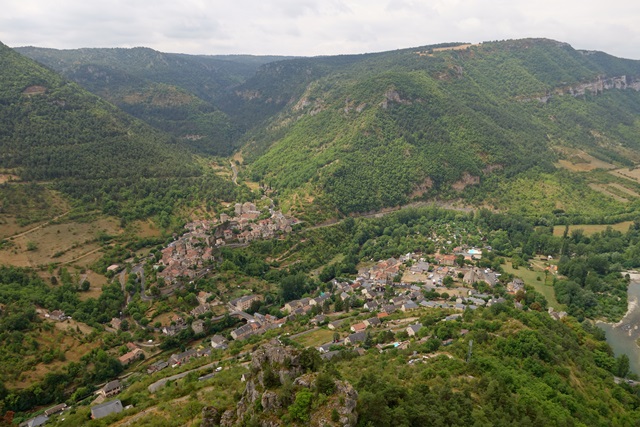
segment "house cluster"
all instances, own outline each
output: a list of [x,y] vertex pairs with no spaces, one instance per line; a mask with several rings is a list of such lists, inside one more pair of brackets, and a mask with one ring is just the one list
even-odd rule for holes
[[494,272],[490,269],[486,269],[466,265],[462,267],[455,264],[456,256],[462,255],[468,258],[481,256],[481,252],[476,249],[470,249],[466,252],[462,252],[457,255],[451,254],[436,254],[433,259],[436,262],[432,264],[419,254],[409,253],[398,258],[391,258],[378,262],[371,267],[360,269],[358,280],[369,282],[380,285],[391,284],[398,275],[402,275],[400,285],[403,286],[407,283],[419,283],[435,285],[442,285],[443,279],[447,276],[457,277],[460,273],[463,277],[463,282],[469,286],[477,282],[485,282],[491,286],[495,286],[498,282],[500,274]]
[[230,217],[226,214],[220,214],[220,222],[225,226],[220,228],[216,234],[216,245],[220,246],[224,245],[229,241],[237,239],[241,243],[246,243],[258,239],[267,239],[274,238],[277,233],[290,233],[292,230],[292,226],[298,222],[295,218],[286,216],[279,211],[274,211],[270,209],[270,217],[262,219],[258,219],[262,213],[253,203],[247,202],[243,204],[237,203],[235,206],[235,217]]
[[147,373],[152,374],[160,371],[170,366],[172,367],[176,367],[184,364],[195,358],[210,356],[212,349],[210,348],[197,348],[178,353],[171,355],[168,360],[160,360],[155,362],[147,367]]
[[167,362],[168,365],[172,367],[176,367],[184,364],[195,358],[206,357],[211,355],[211,348],[198,348],[194,349],[191,349],[184,352],[178,353],[171,355]]
[[287,302],[280,310],[287,314],[287,318],[291,318],[308,314],[315,306],[322,307],[326,301],[330,300],[331,294],[327,293],[323,293],[315,298],[309,298],[307,297],[300,299]]
[[234,330],[230,334],[234,340],[242,340],[254,335],[260,335],[269,330],[280,327],[286,322],[286,318],[280,319],[269,314],[263,315],[259,313],[255,313],[252,317],[246,324]]
[[220,220],[199,220],[191,222],[185,225],[187,232],[175,240],[162,250],[162,258],[156,268],[160,270],[156,276],[164,279],[165,283],[171,284],[175,283],[179,277],[190,279],[194,279],[203,268],[207,262],[213,260],[213,247],[226,245],[228,242],[236,240],[241,243],[246,243],[253,240],[274,238],[278,233],[291,233],[293,225],[299,221],[295,218],[286,216],[279,211],[270,210],[271,214],[270,218],[258,219],[262,213],[252,202],[241,203],[235,204],[235,217],[224,214],[220,214]]
[[188,224],[185,226],[189,231],[170,244],[162,250],[162,257],[160,261],[163,269],[157,273],[157,277],[165,279],[165,283],[175,283],[178,277],[182,277],[192,279],[196,277],[198,271],[204,267],[204,263],[213,259],[212,237],[209,233],[212,225],[209,221],[197,221]]
[[130,342],[125,345],[130,351],[123,355],[118,358],[122,365],[126,366],[135,361],[143,359],[145,356],[143,351],[137,346],[134,343]]
[[62,412],[68,408],[67,404],[63,403],[47,409],[42,413],[38,415],[19,424],[19,427],[35,427],[40,426],[46,424],[51,416]]
[[[380,328],[383,324],[384,319],[388,317],[388,313],[380,312],[376,316],[351,325],[350,330],[352,333],[342,339],[338,339],[317,347],[323,358],[329,358],[339,351],[338,347],[351,346],[362,346],[370,335],[371,328]],[[411,341],[403,341],[390,344],[377,344],[376,347],[379,351],[383,351],[389,348],[395,348],[406,349]],[[409,337],[418,337],[419,332],[423,325],[419,323],[408,325],[405,329]],[[329,329],[336,330],[348,319],[339,319],[328,324]],[[457,320],[463,315],[459,313],[455,313],[445,317],[441,322],[447,322]],[[447,339],[441,343],[446,346],[453,343],[453,339]],[[460,335],[468,334],[468,330],[462,328]],[[428,340],[430,336],[420,338],[421,343]]]
[[[209,301],[213,294],[209,292],[200,291],[197,295],[198,306],[191,310],[189,314],[193,317],[196,318],[211,311],[211,308],[216,304]],[[197,333],[197,331],[193,331]]]
[[[334,294],[343,301],[357,299],[364,301],[363,308],[377,315],[349,326],[351,334],[339,342],[328,343],[318,348],[321,353],[327,353],[330,347],[337,344],[356,345],[363,343],[367,335],[367,329],[378,327],[383,319],[396,311],[409,312],[422,308],[437,308],[453,310],[459,312],[448,316],[445,321],[456,320],[463,311],[506,302],[504,298],[496,298],[492,295],[480,292],[470,286],[477,282],[484,282],[493,288],[498,282],[500,275],[490,270],[471,266],[455,266],[455,255],[435,257],[445,264],[452,260],[451,265],[432,264],[416,254],[410,253],[397,259],[391,258],[378,262],[371,267],[360,270],[357,279],[353,282],[339,282],[335,278],[332,282]],[[306,314],[312,307],[310,297],[288,303],[282,310],[290,313],[300,309],[300,314]],[[462,278],[462,282],[469,287],[446,288],[441,285],[446,276],[454,278]],[[524,281],[515,278],[507,287],[508,291],[513,294],[524,289]],[[424,298],[430,291],[449,294],[449,298]],[[328,322],[328,329],[338,330],[345,319]],[[420,326],[413,325],[406,330],[410,336],[415,335]],[[399,282],[393,281],[400,273],[404,278]],[[481,256],[480,251],[471,251],[471,256]],[[324,298],[330,297],[325,293]]]
[[180,316],[175,315],[172,319],[170,325],[162,327],[161,332],[165,335],[169,336],[173,336],[177,335],[181,331],[186,329],[189,327],[185,320]]

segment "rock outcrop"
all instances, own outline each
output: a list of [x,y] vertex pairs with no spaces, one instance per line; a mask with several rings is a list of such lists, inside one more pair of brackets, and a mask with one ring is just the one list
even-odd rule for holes
[[587,94],[596,95],[602,94],[604,91],[613,89],[624,90],[631,90],[640,91],[640,79],[623,75],[613,77],[599,76],[595,79],[591,81],[574,85],[573,86],[559,87],[543,95],[535,97],[521,99],[521,101],[527,101],[536,100],[542,103],[548,102],[551,98],[559,96],[568,95],[576,97],[583,96]]
[[221,418],[221,414],[213,407],[207,406],[202,409],[202,420],[201,427],[215,427],[220,425]]
[[[275,340],[262,346],[253,354],[250,374],[247,379],[245,390],[235,409],[228,410],[220,417],[217,412],[207,412],[206,420],[214,420],[218,417],[220,425],[226,427],[241,425],[250,422],[265,427],[274,427],[294,425],[317,426],[355,426],[357,419],[356,407],[358,395],[356,390],[346,381],[338,380],[324,374],[324,383],[331,385],[320,403],[305,407],[302,416],[298,413],[292,414],[290,409],[299,393],[311,397],[316,402],[321,389],[315,385],[319,372],[304,372],[311,370],[310,366],[316,367],[314,354],[312,349],[302,351],[285,346]],[[205,409],[203,413],[203,425],[211,426],[216,424],[205,424]]]

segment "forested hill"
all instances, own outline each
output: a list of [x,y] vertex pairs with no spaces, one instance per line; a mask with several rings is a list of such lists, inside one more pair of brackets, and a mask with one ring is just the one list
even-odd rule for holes
[[[452,43],[370,54],[301,58],[234,56],[217,57],[167,54],[145,48],[60,50],[29,48],[19,49],[158,129],[168,132],[181,144],[200,154],[229,155],[241,145],[247,166],[245,178],[270,185],[279,192],[285,205],[300,204],[300,211],[321,210],[324,215],[372,211],[417,200],[463,199],[466,203],[516,211],[526,215],[573,215],[572,221],[605,221],[640,210],[640,178],[629,177],[622,169],[640,164],[640,62],[616,58],[600,52],[579,51],[564,43],[543,39],[527,39],[471,45]],[[189,174],[190,166],[179,171]]]
[[[475,202],[499,204],[513,188],[504,188],[504,183],[524,179],[529,190],[546,178],[571,200],[604,199],[615,202],[592,191],[583,178],[567,170],[557,171],[556,163],[577,150],[613,167],[631,166],[640,160],[640,62],[615,58],[603,53],[578,51],[566,44],[544,39],[531,39],[467,45],[443,45],[364,55],[295,59],[265,64],[255,76],[236,89],[228,103],[267,122],[252,133],[244,150],[253,180],[263,181],[286,193],[304,193],[343,213],[374,210],[409,202],[412,198],[463,197]],[[573,206],[551,206],[569,211]],[[553,199],[556,195],[548,194],[540,199]]]
[[[187,150],[166,134],[147,125],[35,62],[0,43],[0,168],[18,175],[22,180],[50,182],[70,195],[88,202],[98,201],[103,206],[115,203],[141,204],[148,195],[154,203],[159,203],[166,192],[179,180],[181,188],[186,188],[185,182],[193,182],[194,177],[203,176],[203,171]],[[145,208],[140,206],[135,216],[144,216]],[[145,215],[152,215],[155,209],[149,209]],[[219,178],[214,184],[224,187]],[[111,213],[120,213],[114,206]]]
[[229,155],[236,147],[235,143],[244,129],[244,125],[230,117],[218,107],[221,98],[227,95],[234,87],[253,75],[261,65],[276,60],[288,59],[285,57],[234,55],[208,56],[165,53],[146,48],[102,48],[61,50],[31,47],[21,47],[17,51],[53,69],[92,92],[108,100],[127,112],[172,135],[192,148],[196,152],[217,155]]

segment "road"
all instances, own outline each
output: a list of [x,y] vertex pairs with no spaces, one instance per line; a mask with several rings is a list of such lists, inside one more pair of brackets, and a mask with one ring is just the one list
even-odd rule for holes
[[624,379],[619,377],[615,377],[614,375],[614,381],[616,384],[625,383],[626,383],[632,386],[636,386],[640,385],[640,381],[637,381],[629,379]]
[[237,168],[233,161],[231,160],[230,159],[230,163],[233,175],[232,178],[233,183],[236,185],[238,185],[237,180],[238,173]]
[[139,264],[138,264],[132,268],[132,273],[136,274],[138,275],[140,279],[141,293],[141,299],[144,301],[150,301],[154,298],[146,295],[145,290],[145,280],[144,267],[145,263],[143,262]]
[[72,210],[63,213],[37,226],[23,232],[6,237],[10,239],[21,237],[28,234],[40,229],[65,216],[72,212]]
[[299,337],[317,330],[321,328],[319,327],[315,327],[311,329],[310,329],[297,333],[293,335],[288,336],[289,339],[295,339]]
[[161,388],[165,386],[167,382],[180,379],[186,377],[189,373],[213,368],[217,365],[217,361],[216,363],[211,363],[198,368],[183,372],[179,374],[164,378],[153,383],[148,386],[149,393],[154,393]]
[[119,277],[119,283],[120,281],[122,291],[125,296],[125,307],[128,305],[129,301],[129,295],[125,288],[125,281],[126,269],[124,269],[120,272]]
[[92,254],[102,250],[104,248],[100,247],[87,252],[82,254],[75,258],[68,261],[62,263],[62,265],[66,265],[71,264]]

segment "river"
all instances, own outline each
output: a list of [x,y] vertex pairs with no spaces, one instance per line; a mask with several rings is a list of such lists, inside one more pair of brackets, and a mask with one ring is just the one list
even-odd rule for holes
[[628,288],[628,309],[627,313],[620,322],[614,324],[602,322],[596,324],[605,331],[607,341],[613,350],[616,356],[626,354],[629,358],[631,371],[640,375],[640,347],[635,343],[640,337],[640,274],[631,274],[631,281]]

